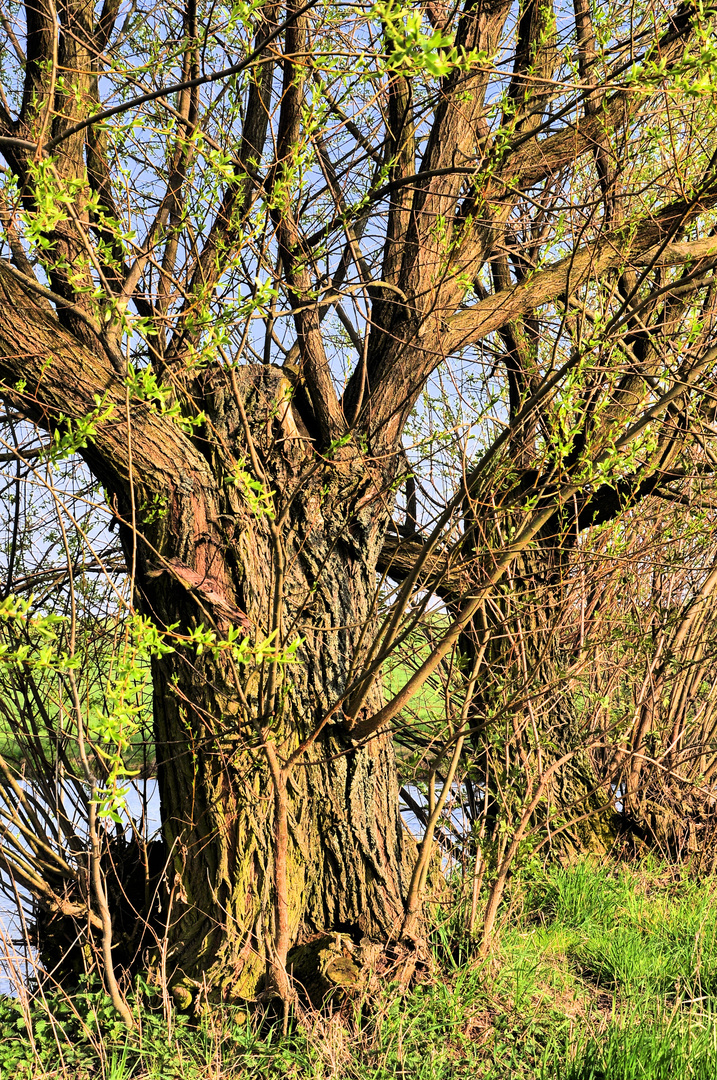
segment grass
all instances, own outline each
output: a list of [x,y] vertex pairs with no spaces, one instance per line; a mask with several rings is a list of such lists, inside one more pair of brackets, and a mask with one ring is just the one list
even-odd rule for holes
[[21,1080],[279,1080],[469,1080],[717,1080],[717,883],[697,880],[650,861],[637,868],[604,866],[583,862],[569,868],[551,867],[512,882],[497,948],[487,962],[479,962],[462,932],[458,911],[432,931],[435,965],[431,975],[406,995],[390,982],[368,1000],[351,1002],[335,1015],[316,1015],[284,1037],[264,1018],[238,1010],[214,1009],[194,1023],[174,1013],[169,1025],[158,1002],[145,991],[138,1001],[139,1031],[128,1036],[101,994],[90,986],[71,1001],[55,998],[46,1002],[0,999],[0,1077]]

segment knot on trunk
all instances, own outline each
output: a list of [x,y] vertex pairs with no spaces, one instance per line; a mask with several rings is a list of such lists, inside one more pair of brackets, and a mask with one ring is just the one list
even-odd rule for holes
[[375,994],[388,981],[396,981],[403,993],[430,969],[430,962],[425,952],[394,942],[389,948],[364,937],[358,945],[346,934],[334,932],[316,935],[290,952],[287,963],[287,969],[300,995],[305,996],[316,1009],[338,1006],[361,993]]
[[307,942],[297,947],[289,954],[287,968],[297,986],[299,993],[303,991],[316,1008],[322,1007],[329,996],[342,1000],[368,987],[382,949],[364,938],[358,947],[346,934],[337,933],[317,935]]

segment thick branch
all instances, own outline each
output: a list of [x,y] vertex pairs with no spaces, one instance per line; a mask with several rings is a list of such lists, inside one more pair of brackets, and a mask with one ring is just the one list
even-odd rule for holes
[[0,381],[0,393],[5,401],[47,430],[53,431],[68,418],[86,417],[97,410],[112,408],[112,416],[100,424],[81,452],[97,477],[112,491],[123,495],[128,489],[131,464],[136,486],[146,499],[156,493],[189,502],[204,485],[208,491],[215,483],[206,461],[173,421],[152,411],[146,403],[134,403],[131,412],[132,431],[130,440],[127,427],[126,390],[105,355],[90,351],[28,294],[0,261]]
[[698,200],[670,205],[659,214],[643,222],[625,226],[537,273],[527,282],[488,297],[474,306],[442,319],[435,315],[416,331],[411,323],[404,328],[405,337],[377,358],[369,380],[374,393],[364,412],[364,423],[384,441],[391,443],[399,436],[405,418],[414,404],[427,377],[450,353],[475,344],[507,323],[563,296],[574,292],[610,269],[625,266],[668,267],[712,256],[717,252],[717,238],[709,237],[700,240],[665,243],[677,230],[715,203],[717,192],[712,191]]

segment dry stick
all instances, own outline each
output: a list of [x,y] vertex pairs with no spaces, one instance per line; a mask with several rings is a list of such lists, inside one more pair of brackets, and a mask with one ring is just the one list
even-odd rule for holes
[[[82,710],[73,669],[69,669],[66,676],[69,685],[78,731],[78,749],[84,775],[90,790],[88,825],[90,841],[90,870],[93,887],[102,925],[102,949],[105,968],[105,978],[112,1003],[129,1029],[135,1029],[134,1020],[117,984],[112,957],[112,924],[103,883],[100,858],[100,843],[97,825],[96,780],[90,768],[87,756]],[[70,656],[74,655],[77,616],[72,575],[70,575],[70,599],[71,609],[70,632]],[[68,567],[72,565],[69,545],[58,499],[52,486],[51,493],[57,507],[59,525]],[[88,896],[88,919],[92,914]]]
[[285,553],[279,531],[274,521],[270,521],[269,526],[274,556],[274,582],[271,617],[270,634],[275,634],[275,644],[274,655],[269,665],[269,671],[264,691],[264,711],[266,720],[276,712],[277,687],[279,667],[279,651],[283,644],[281,629],[284,603]]
[[67,675],[76,716],[78,731],[78,747],[82,766],[91,794],[88,824],[91,848],[90,857],[90,865],[92,884],[102,923],[102,950],[105,969],[105,978],[112,1003],[128,1028],[133,1031],[135,1024],[134,1019],[119,989],[116,979],[112,956],[112,923],[103,882],[100,857],[100,842],[97,823],[96,781],[91,771],[87,757],[81,708],[74,673],[71,669]]
[[[31,1017],[28,990],[29,976],[27,954],[27,945],[30,938],[21,897],[14,877],[10,873],[10,879],[14,895],[18,915],[21,922],[25,948],[25,967],[26,977],[24,982],[18,975],[14,961],[10,959],[8,945],[12,944],[17,957],[17,949],[12,939],[6,938],[5,928],[0,928],[0,938],[5,948],[5,958],[11,971],[11,976],[14,986],[17,991],[25,1021],[25,1030],[36,1060],[40,1060],[35,1042]],[[41,996],[45,999],[42,981],[38,979],[38,985]]]
[[[717,563],[716,561],[696,596],[688,604],[671,642],[667,656],[663,660],[659,652],[652,663],[643,683],[641,698],[647,693],[647,683],[651,682],[649,698],[641,701],[640,714],[641,719],[634,737],[630,765],[625,794],[626,800],[630,799],[635,792],[642,768],[642,758],[638,756],[643,744],[654,706],[654,702],[658,699],[667,680],[669,662],[679,653],[689,631],[704,609],[701,605],[708,601],[717,584]],[[672,749],[676,740],[674,733],[668,751]],[[652,683],[652,676],[656,670],[656,677]],[[663,637],[661,647],[666,644]]]
[[[21,925],[23,938],[22,945],[25,954],[24,958],[25,976],[24,986],[29,985],[29,968],[31,962],[28,957],[28,950],[31,940],[31,936],[27,926],[24,906],[15,880],[13,876],[9,874],[12,887],[16,908]],[[16,969],[7,952],[4,959],[10,962],[13,980],[16,986],[18,982],[16,978]],[[4,945],[5,939],[5,928],[1,926],[0,931]],[[14,941],[13,946],[15,951],[15,955],[19,957]]]
[[[263,749],[271,774],[274,791],[274,870],[276,937],[271,965],[276,988],[284,1004],[284,1032],[288,1026],[288,1009],[293,997],[286,966],[290,942],[288,886],[288,853],[289,839],[287,785],[291,769],[281,766],[275,745],[265,724],[275,707],[276,685],[279,662],[276,658],[271,664],[264,694],[265,722],[261,730]],[[272,608],[272,630],[276,630],[277,646],[281,645],[281,630],[285,560],[281,538],[275,520],[270,518],[269,527],[276,559]],[[241,419],[253,468],[257,477],[266,487],[266,475],[258,458],[248,419],[236,380],[235,371],[231,368],[232,388]],[[245,702],[246,698],[241,690],[236,665],[232,662],[231,666],[236,686]]]
[[[38,852],[43,852],[47,857],[55,862],[61,873],[75,877],[74,871],[52,846],[40,821],[25,792],[15,778],[5,758],[0,754],[0,772],[3,776],[6,784],[11,788],[17,802],[17,809],[9,811],[8,816],[18,830],[24,834],[28,839],[32,838],[36,849],[34,855],[38,857]],[[32,832],[21,820],[18,813],[21,806],[33,828]]]
[[[671,732],[668,747],[665,756],[670,758],[675,765],[678,761],[679,745],[685,734],[688,707],[698,696],[698,691],[711,667],[711,658],[706,657],[704,641],[700,640],[693,643],[690,650],[691,654],[689,660],[691,671],[683,671],[676,683],[678,690],[677,701],[674,685],[670,697],[670,703],[666,719],[671,726]],[[711,740],[711,734],[708,730],[713,707],[708,696],[702,698],[694,716],[693,723],[700,723],[701,734],[698,741],[702,748],[708,746]]]
[[[288,889],[288,819],[287,784],[291,769],[281,766],[275,745],[269,736],[269,732],[255,721],[255,725],[262,739],[262,748],[268,763],[274,787],[275,837],[274,870],[276,928],[276,940],[273,947],[274,956],[270,963],[277,990],[284,1003],[284,1028],[288,1027],[288,1007],[294,997],[286,969],[286,962],[290,945]],[[234,658],[229,653],[228,660],[238,697],[248,716],[251,716],[250,707],[241,685]]]
[[[453,753],[439,798],[434,803],[435,795],[429,800],[430,814],[413,871],[407,899],[401,935],[416,941],[416,926],[421,905],[422,892],[425,886],[430,860],[433,850],[435,829],[451,789],[469,727],[467,713],[473,694],[478,673],[488,642],[487,634],[475,659],[467,687],[461,714],[461,723],[457,734]],[[433,771],[432,780],[436,775]]]
[[266,740],[264,747],[265,754],[271,771],[274,786],[275,878],[276,939],[274,946],[273,974],[277,985],[277,989],[285,1005],[285,1025],[288,1017],[286,1008],[293,997],[286,968],[286,964],[290,943],[288,887],[288,842],[289,838],[287,792],[287,777],[280,765],[273,742]]
[[484,915],[480,956],[485,957],[489,951],[497,911],[502,898],[511,864],[531,818],[549,781],[554,773],[578,752],[571,751],[552,764],[543,775],[532,799],[524,811],[511,843],[499,862],[498,875],[490,891],[488,902]]
[[136,505],[134,485],[133,452],[130,403],[130,389],[128,384],[125,389],[125,402],[127,429],[128,471],[128,481],[131,511],[132,554],[131,559],[129,593],[129,603],[130,613],[133,609],[133,600],[136,580],[137,558],[137,536]]
[[176,877],[172,883],[167,908],[164,931],[159,942],[160,966],[160,984],[162,993],[163,1013],[168,1029],[168,1041],[171,1047],[172,1039],[172,1024],[173,1012],[169,993],[167,977],[167,957],[170,925],[172,916],[176,886]]
[[456,770],[460,759],[466,735],[466,726],[464,723],[460,729],[451,760],[441,793],[430,814],[419,850],[419,854],[414,867],[408,894],[402,928],[402,936],[416,941],[416,926],[421,905],[422,894],[426,879],[431,856],[433,852],[435,828],[442,812],[454,779]]
[[487,793],[488,789],[488,778],[486,769],[486,775],[481,826],[476,843],[476,850],[472,881],[471,907],[469,916],[468,931],[471,938],[474,936],[477,917],[478,901],[485,872],[485,861],[482,856],[482,845],[485,837],[488,801]]

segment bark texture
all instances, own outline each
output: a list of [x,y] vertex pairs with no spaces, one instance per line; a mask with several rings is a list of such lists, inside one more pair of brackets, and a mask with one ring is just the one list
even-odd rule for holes
[[[570,595],[571,528],[569,519],[559,528],[554,520],[512,566],[505,586],[474,618],[461,637],[461,648],[470,666],[476,656],[482,656],[478,689],[472,704],[471,731],[477,762],[485,762],[484,784],[489,796],[484,818],[496,831],[496,851],[500,862],[503,845],[499,829],[506,820],[516,823],[543,784],[544,788],[528,823],[536,845],[552,857],[568,859],[580,854],[606,855],[613,847],[619,832],[609,769],[605,769],[601,735],[585,699],[584,670],[580,629],[574,625],[575,604]],[[482,523],[484,529],[510,529],[511,514],[502,514]]]
[[[139,579],[143,608],[166,625],[179,621],[188,630],[204,621],[222,632],[243,613],[247,635],[259,643],[274,631],[281,642],[302,637],[295,663],[280,666],[271,685],[270,664],[232,667],[222,660],[180,650],[156,665],[155,718],[165,839],[176,873],[167,958],[170,981],[192,985],[206,975],[211,985],[234,995],[253,997],[262,983],[268,961],[267,944],[276,940],[276,816],[273,783],[261,742],[271,740],[283,761],[315,732],[345,690],[364,641],[371,641],[377,560],[388,518],[387,475],[374,469],[353,450],[318,464],[300,433],[291,403],[292,388],[279,369],[247,366],[233,380],[219,372],[205,380],[203,404],[211,434],[204,444],[215,482],[210,491],[180,475],[177,486],[197,491],[195,511],[187,521],[178,501],[157,526],[152,546],[164,555],[166,571],[158,575],[150,554],[140,559]],[[398,812],[398,785],[391,737],[384,732],[364,745],[355,745],[343,727],[339,708],[295,764],[285,785],[288,810],[287,913],[291,947],[318,932],[338,931],[383,942],[398,930],[410,873],[411,851]],[[230,482],[238,461],[249,470],[247,440],[252,441],[282,520],[276,552],[268,515],[248,507],[242,487]],[[188,589],[180,565],[191,569],[196,586]],[[377,685],[365,707],[374,710],[381,700]]]

